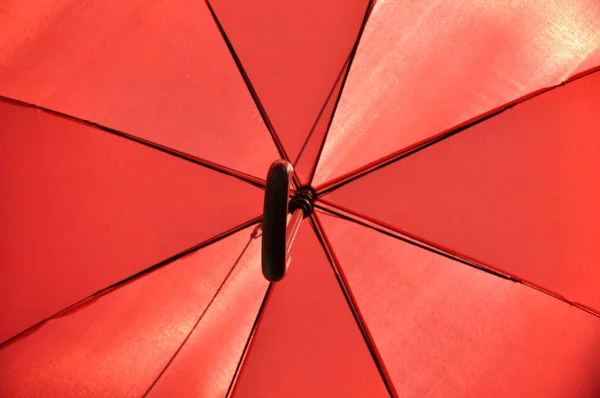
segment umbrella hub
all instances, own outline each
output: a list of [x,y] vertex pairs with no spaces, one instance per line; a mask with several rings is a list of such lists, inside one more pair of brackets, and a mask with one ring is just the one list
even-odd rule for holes
[[293,213],[296,209],[301,209],[303,214],[303,218],[308,217],[312,212],[314,207],[315,193],[314,189],[309,186],[300,187],[289,203],[290,212]]

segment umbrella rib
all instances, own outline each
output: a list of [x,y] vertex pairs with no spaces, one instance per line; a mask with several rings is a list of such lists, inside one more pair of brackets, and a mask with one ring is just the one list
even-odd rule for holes
[[46,322],[56,317],[64,314],[76,309],[81,305],[89,301],[97,299],[106,294],[122,286],[159,269],[208,245],[215,243],[236,233],[248,227],[261,221],[263,215],[261,215],[234,227],[224,232],[187,249],[132,275],[114,283],[86,297],[67,307],[40,321],[34,325],[24,330],[0,344],[0,349],[5,346],[17,341],[21,337],[25,336],[40,327]]
[[355,300],[352,294],[348,283],[339,265],[339,263],[318,219],[313,214],[309,218],[312,227],[329,261],[341,290],[358,327],[371,356],[390,397],[398,397],[398,394],[394,387],[388,372],[381,356],[377,349],[373,339],[369,332],[365,322],[359,310]]
[[327,126],[325,134],[320,146],[317,157],[309,175],[309,185],[311,185],[324,148],[335,115],[351,69],[362,36],[374,4],[374,0],[369,0],[356,40],[351,51],[347,62],[347,66],[337,98],[333,109],[332,114]]
[[195,322],[191,329],[157,376],[142,397],[146,397],[156,385],[160,379],[162,377],[186,344],[197,327],[223,288],[252,242],[257,237],[252,236],[248,241],[242,250],[225,277],[219,286],[211,299]]
[[518,105],[528,101],[538,96],[595,73],[600,72],[600,66],[598,66],[573,76],[566,80],[556,85],[543,88],[516,99],[466,121],[446,131],[386,156],[367,164],[352,171],[316,187],[318,197],[322,196],[353,181],[394,163],[402,159],[419,152],[435,144],[445,140],[459,133],[477,125],[510,109]]
[[249,351],[250,345],[251,343],[260,319],[261,318],[267,303],[272,291],[273,284],[274,283],[270,282],[264,296],[258,312],[250,332],[235,370],[234,375],[228,388],[225,398],[229,398],[234,391],[238,376],[244,361]]
[[[348,56],[341,69],[335,81],[317,116],[311,128],[309,133],[302,146],[293,164],[295,167],[299,161],[311,138],[315,130],[317,125],[321,118],[327,105],[333,94],[336,86],[342,77],[344,70],[348,64],[350,60],[350,56]],[[333,113],[331,116],[333,117]]]
[[600,318],[600,314],[594,310],[576,302],[571,301],[566,298],[546,289],[542,287],[508,274],[501,272],[474,260],[458,254],[408,233],[384,224],[381,222],[326,201],[320,200],[314,207],[328,214],[363,226],[397,239],[430,252],[461,263],[468,266],[498,277],[526,286],[563,302],[596,317]]
[[281,157],[286,160],[289,160],[281,141],[276,133],[275,129],[268,116],[251,81],[236,52],[231,42],[211,5],[209,0],[205,0],[207,6],[209,10],[234,61],[259,112],[263,121],[267,128]]
[[125,139],[176,157],[181,159],[238,179],[257,187],[264,188],[266,182],[255,177],[233,169],[214,163],[157,143],[147,140],[138,137],[94,122],[68,114],[54,110],[35,104],[26,102],[0,95],[0,100],[20,106],[30,107],[52,115],[56,117],[64,118],[70,121],[79,123]]

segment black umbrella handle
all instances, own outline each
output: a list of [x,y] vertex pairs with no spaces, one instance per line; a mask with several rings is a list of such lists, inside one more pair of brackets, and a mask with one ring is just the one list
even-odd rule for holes
[[306,216],[306,212],[301,206],[294,208],[288,225],[288,206],[293,168],[291,164],[284,160],[278,160],[271,165],[268,172],[266,183],[264,203],[262,243],[262,271],[266,279],[273,282],[281,280],[285,276],[290,261],[289,252],[302,220]]

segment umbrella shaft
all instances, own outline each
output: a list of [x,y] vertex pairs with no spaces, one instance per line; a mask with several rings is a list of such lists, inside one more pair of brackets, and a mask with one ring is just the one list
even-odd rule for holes
[[290,250],[299,228],[301,222],[304,216],[303,210],[299,208],[294,210],[292,214],[286,229],[286,252],[289,258]]

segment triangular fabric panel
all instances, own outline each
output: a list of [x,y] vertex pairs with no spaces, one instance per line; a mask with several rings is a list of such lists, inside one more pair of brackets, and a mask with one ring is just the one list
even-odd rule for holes
[[318,0],[286,2],[277,0],[255,1],[210,0],[211,4],[246,72],[289,158],[293,162],[297,157],[331,90],[353,47],[369,4],[369,0],[336,0],[323,2]]
[[1,314],[0,341],[4,341],[34,324],[97,291],[222,233],[259,215],[262,207],[262,190],[240,180],[89,126],[33,108],[0,101],[0,118],[3,130],[0,136],[0,183],[4,190],[0,198],[0,216],[3,225],[0,242],[0,290]]
[[600,50],[599,52],[598,50],[593,53],[584,61],[580,64],[577,70],[574,74],[582,74],[591,69],[598,67],[600,64]]
[[501,1],[495,2],[469,0],[460,2],[400,1],[378,2],[371,13],[330,131],[314,181],[315,187],[393,153],[404,149],[541,88],[558,84],[581,69],[600,56],[600,6],[596,0],[522,1]]
[[598,271],[600,231],[600,138],[598,127],[600,123],[600,73],[597,72],[529,100],[469,129],[352,182],[324,198],[335,203],[413,235],[440,247],[517,277],[598,311],[600,307],[600,275]]
[[312,128],[309,136],[303,146],[294,165],[295,172],[303,185],[309,185],[311,174],[314,170],[327,133],[336,104],[339,98],[343,83],[348,71],[347,63],[343,70],[341,71],[328,99],[314,126]]
[[383,382],[323,249],[306,219],[294,243],[291,254],[291,265],[287,276],[272,287],[234,388],[232,398],[302,397],[389,397]]
[[150,392],[149,397],[164,397],[168,396],[187,397],[224,398],[230,386],[247,342],[251,335],[252,329],[269,283],[261,274],[260,257],[260,237],[256,233],[254,239],[240,259],[239,263],[206,313],[184,346]]
[[[223,294],[226,300],[233,298],[244,302],[237,315],[254,320],[258,306],[250,303],[260,303],[267,285],[261,274],[257,256],[249,253],[259,246],[253,226],[209,245],[160,269],[134,280],[45,323],[39,328],[0,348],[0,395],[4,397],[79,397],[83,396],[106,397],[140,397],[144,394],[163,369],[199,319],[197,329],[222,330],[223,319],[229,319],[231,314],[222,308]],[[198,359],[197,366],[218,366],[222,369],[235,368],[240,359],[240,354],[248,335],[241,341],[225,333],[209,341],[214,344],[213,355]],[[233,372],[218,374],[206,372],[198,382],[217,387],[227,376],[231,379]],[[242,273],[249,283],[246,289],[228,288],[230,279]],[[239,333],[244,333],[244,323],[239,321]],[[224,396],[209,394],[199,394],[203,397]],[[219,288],[225,281],[225,287],[217,294]]]
[[596,397],[600,391],[598,380],[598,353],[600,349],[600,322],[599,318],[526,286],[506,280],[428,251],[352,222],[318,214],[363,317],[388,370],[398,395],[404,397]]
[[104,1],[9,0],[2,3],[4,12],[0,16],[0,94],[89,120],[264,179],[270,161],[278,157],[274,144],[204,1],[182,0],[174,7],[171,1],[118,0],[108,3]]

